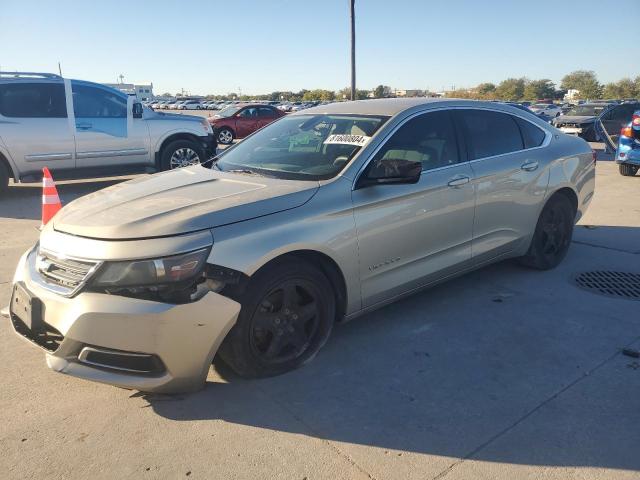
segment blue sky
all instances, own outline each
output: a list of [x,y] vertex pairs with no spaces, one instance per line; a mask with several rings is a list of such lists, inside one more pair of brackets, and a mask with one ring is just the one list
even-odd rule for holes
[[[57,71],[57,62],[61,60],[64,76],[102,82],[114,82],[121,73],[127,82],[141,83],[153,80],[155,93],[185,91],[195,94],[238,92],[253,94],[305,88],[338,89],[349,85],[349,35],[348,0],[157,0],[95,0],[82,2],[66,0],[0,0],[0,67],[4,70]],[[358,88],[372,88],[381,83],[397,88],[436,89],[473,86],[483,81],[497,82],[508,77],[550,78],[558,83],[565,73],[578,69],[594,70],[602,83],[640,74],[640,61],[634,47],[640,23],[640,0],[392,0],[356,0]],[[136,12],[150,12],[142,17]]]

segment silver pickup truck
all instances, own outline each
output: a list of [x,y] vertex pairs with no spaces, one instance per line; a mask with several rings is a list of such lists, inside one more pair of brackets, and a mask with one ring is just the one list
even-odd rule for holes
[[59,178],[91,178],[99,176],[161,171],[198,163],[215,153],[216,145],[212,130],[206,119],[194,116],[162,113],[145,108],[135,98],[110,87],[85,81],[65,79],[58,75],[42,73],[0,72],[0,192],[6,189],[11,178],[17,182],[39,181],[41,169],[46,165]]

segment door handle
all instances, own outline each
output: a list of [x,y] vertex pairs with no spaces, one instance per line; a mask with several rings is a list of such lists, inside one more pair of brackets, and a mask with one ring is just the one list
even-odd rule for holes
[[529,161],[531,162],[527,162],[522,165],[521,164],[521,169],[528,172],[533,171],[537,169],[539,164],[538,163],[537,161]]
[[77,130],[78,129],[84,130],[92,128],[92,124],[90,123],[77,123],[76,126]]
[[448,182],[448,186],[453,187],[458,187],[463,185],[469,183],[470,179],[468,176],[456,176]]

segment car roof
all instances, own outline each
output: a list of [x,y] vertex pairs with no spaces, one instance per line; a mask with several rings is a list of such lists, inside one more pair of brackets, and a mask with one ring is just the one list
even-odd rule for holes
[[505,111],[513,112],[516,108],[511,106],[494,102],[449,98],[429,98],[420,97],[416,98],[399,98],[375,99],[341,102],[337,102],[324,105],[320,105],[298,112],[293,113],[290,115],[331,114],[381,115],[386,116],[394,116],[402,112],[413,109],[417,109],[421,106],[445,107],[450,106],[462,107],[466,106],[471,107],[477,107],[484,106],[489,108],[504,107]]

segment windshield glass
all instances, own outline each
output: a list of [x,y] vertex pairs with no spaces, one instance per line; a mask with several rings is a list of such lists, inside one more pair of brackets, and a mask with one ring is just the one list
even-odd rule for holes
[[225,108],[215,115],[218,117],[230,117],[234,114],[239,110],[240,110],[240,107],[235,106],[231,106]]
[[386,121],[389,117],[357,115],[296,115],[282,118],[239,143],[221,155],[216,165],[222,171],[237,170],[285,179],[308,180],[318,180],[331,178],[341,171],[354,156]]
[[601,114],[604,109],[608,107],[608,105],[605,104],[601,105],[582,105],[571,108],[566,114],[568,116],[597,116]]
[[544,109],[552,106],[548,104],[534,104],[536,105],[532,105],[530,108],[540,109]]

